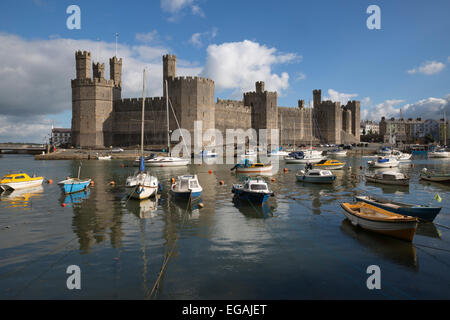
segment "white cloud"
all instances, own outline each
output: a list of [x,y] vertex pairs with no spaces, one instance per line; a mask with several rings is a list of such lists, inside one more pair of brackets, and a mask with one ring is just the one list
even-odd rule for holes
[[42,116],[33,116],[32,118],[19,116],[0,115],[0,141],[5,142],[27,142],[42,143],[49,140],[47,134],[49,134],[51,130],[52,121]]
[[[3,134],[10,132],[12,137],[14,130],[6,130],[4,125],[10,122],[8,117],[18,116],[26,114],[28,118],[33,119],[38,116],[43,116],[40,121],[47,126],[45,120],[50,115],[60,114],[71,110],[71,87],[70,80],[75,78],[75,50],[91,51],[92,61],[105,63],[105,76],[109,79],[109,58],[115,55],[115,42],[65,39],[61,38],[38,40],[27,40],[17,36],[4,33],[0,33],[0,42],[2,46],[0,53],[0,115],[2,119]],[[145,66],[147,70],[147,96],[162,96],[162,56],[171,50],[167,48],[143,45],[133,46],[118,44],[118,56],[123,58],[122,97],[140,97],[142,85],[142,71]],[[181,67],[176,69],[179,75],[198,75],[203,68],[186,63]],[[29,127],[37,130],[45,126]],[[2,140],[8,140],[6,136],[2,136]]]
[[198,48],[202,47],[203,46],[203,42],[202,38],[206,38],[207,40],[211,41],[217,36],[218,30],[217,28],[214,28],[210,31],[209,31],[201,33],[194,33],[191,37],[188,42],[194,46]]
[[335,90],[331,89],[329,89],[328,92],[328,97],[326,96],[322,99],[325,100],[330,100],[332,101],[339,102],[343,105],[347,104],[348,101],[358,96],[358,94],[355,94],[341,93]]
[[408,74],[412,74],[421,73],[427,75],[431,75],[440,73],[445,67],[445,64],[441,62],[435,61],[428,61],[423,63],[420,67],[409,70],[408,69]]
[[302,73],[303,72],[298,72],[296,75],[295,81],[299,81],[304,80],[307,78],[306,74]]
[[163,11],[172,14],[168,21],[175,21],[178,15],[186,8],[190,8],[192,13],[192,14],[197,15],[201,17],[205,17],[205,15],[203,11],[198,5],[196,0],[161,0],[161,7]]
[[159,36],[157,30],[153,30],[153,31],[145,33],[137,33],[136,36],[135,35],[137,41],[144,43],[149,43],[157,41],[159,41]]
[[207,55],[205,67],[201,74],[214,80],[216,85],[217,90],[234,89],[238,89],[242,92],[255,90],[255,81],[265,81],[266,89],[280,92],[288,88],[289,84],[289,76],[287,72],[283,72],[279,75],[272,72],[272,67],[277,64],[283,64],[298,61],[302,58],[294,53],[282,54],[277,52],[277,49],[268,47],[248,40],[240,42],[231,42],[218,45],[209,45],[207,49]]

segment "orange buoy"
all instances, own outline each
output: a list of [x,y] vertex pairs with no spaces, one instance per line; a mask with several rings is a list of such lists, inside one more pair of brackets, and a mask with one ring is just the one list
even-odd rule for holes
[[287,172],[289,170],[286,168],[284,168],[284,172]]
[[175,178],[171,178],[172,185],[173,184],[175,183]]
[[54,180],[51,179],[47,180],[48,185],[49,184],[52,184],[54,182],[52,181]]
[[111,185],[115,185],[115,181],[111,181],[110,184]]
[[93,180],[90,182],[91,187],[92,186],[94,186],[94,184],[95,184]]
[[219,183],[220,185],[224,185],[224,181],[222,180],[220,180]]
[[275,180],[275,178],[272,178],[271,181],[274,182]]
[[67,204],[63,203],[62,202],[61,207],[66,207],[66,205]]
[[208,173],[211,174],[212,174],[212,170],[209,170]]
[[201,209],[202,207],[203,209],[204,205],[203,203],[199,203],[198,205]]

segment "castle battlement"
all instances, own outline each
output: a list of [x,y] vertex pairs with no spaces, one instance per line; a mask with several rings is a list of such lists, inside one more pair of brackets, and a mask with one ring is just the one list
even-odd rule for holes
[[78,58],[91,58],[91,53],[87,51],[82,51],[80,50],[75,52],[75,57]]
[[115,63],[122,64],[122,58],[119,59],[115,56],[109,59],[110,63]]
[[105,79],[103,78],[92,78],[94,79],[88,78],[83,78],[79,79],[75,79],[71,80],[72,86],[88,86],[101,85],[113,87],[115,85],[114,81]]
[[195,76],[194,77],[190,76],[180,76],[176,77],[169,77],[168,80],[169,81],[173,83],[182,82],[189,82],[187,83],[193,82],[206,83],[210,85],[214,85],[214,81],[208,78],[199,77]]

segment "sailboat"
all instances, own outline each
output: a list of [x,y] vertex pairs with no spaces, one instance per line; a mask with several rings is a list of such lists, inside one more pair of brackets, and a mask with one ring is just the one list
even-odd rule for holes
[[317,163],[327,158],[323,157],[321,151],[314,150],[312,146],[313,129],[312,118],[312,108],[310,108],[311,112],[310,120],[311,136],[310,141],[310,145],[309,149],[302,149],[302,151],[296,152],[292,152],[286,157],[285,158],[286,163],[295,164]]
[[166,89],[166,106],[167,112],[166,110],[167,116],[167,148],[168,156],[160,156],[154,157],[145,161],[146,164],[151,167],[165,167],[184,166],[188,165],[190,159],[185,159],[177,157],[170,157],[170,142],[169,119],[169,107],[168,84],[166,79],[165,83]]
[[281,145],[278,150],[275,149],[268,153],[269,156],[287,156],[289,153],[285,151],[282,150],[283,140],[282,142],[283,138],[282,134],[283,128],[283,119],[281,114],[281,119],[280,123],[281,127],[280,134],[280,143]]
[[126,180],[126,187],[127,193],[130,198],[139,199],[139,200],[148,198],[153,195],[156,195],[158,188],[158,179],[151,175],[149,171],[145,171],[144,154],[144,118],[145,96],[145,70],[144,68],[143,77],[143,90],[142,109],[141,132],[141,153],[139,161],[139,170],[133,176],[129,176]]

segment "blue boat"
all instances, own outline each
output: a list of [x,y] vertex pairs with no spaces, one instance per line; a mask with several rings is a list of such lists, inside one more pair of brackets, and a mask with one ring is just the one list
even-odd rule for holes
[[69,194],[86,190],[89,186],[91,179],[87,179],[83,180],[76,178],[70,178],[57,183],[65,194]]
[[404,215],[416,217],[424,221],[432,222],[443,207],[435,207],[397,202],[386,199],[380,197],[370,196],[355,196],[356,201],[362,201],[388,211],[399,214]]
[[202,188],[198,181],[197,175],[185,175],[181,176],[178,176],[176,180],[172,185],[170,191],[172,195],[179,198],[188,199],[193,198],[200,197],[202,193]]
[[63,196],[64,198],[62,202],[63,203],[70,204],[68,203],[75,204],[79,204],[81,203],[88,198],[90,194],[90,190],[88,188],[83,192],[81,192],[71,193]]
[[268,187],[267,183],[262,179],[252,179],[248,178],[243,184],[234,184],[232,188],[232,193],[233,193],[242,200],[247,200],[254,204],[263,204],[270,196],[274,196],[274,194]]

